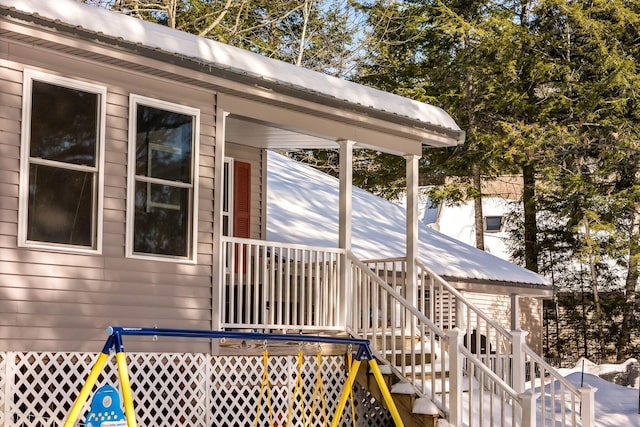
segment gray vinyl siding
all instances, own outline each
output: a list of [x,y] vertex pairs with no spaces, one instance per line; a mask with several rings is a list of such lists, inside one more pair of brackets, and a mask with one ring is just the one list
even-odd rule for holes
[[262,170],[263,164],[262,160],[263,150],[249,146],[230,143],[227,143],[225,147],[225,156],[235,160],[251,164],[251,225],[250,223],[251,239],[262,239],[262,214],[263,208],[262,203],[263,175]]
[[[8,42],[8,49],[0,52],[0,140],[0,351],[98,351],[106,338],[105,328],[110,325],[210,329],[212,289],[214,154],[215,118],[215,93],[178,83],[35,48],[28,50]],[[107,87],[106,128],[104,173],[103,241],[101,254],[76,254],[58,250],[44,250],[17,247],[20,164],[20,128],[22,101],[23,63],[42,71],[98,84]],[[201,131],[197,172],[199,176],[197,263],[171,262],[125,258],[125,235],[129,94],[137,94],[200,109]],[[209,351],[210,343],[195,340],[143,339],[128,337],[125,343],[127,351]]]

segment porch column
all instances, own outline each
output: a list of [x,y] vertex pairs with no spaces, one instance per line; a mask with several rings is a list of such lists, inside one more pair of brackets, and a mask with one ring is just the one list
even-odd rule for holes
[[515,294],[510,294],[511,304],[511,330],[520,330],[520,314],[519,299],[519,295]]
[[417,306],[418,299],[417,278],[417,269],[415,264],[418,257],[419,228],[418,227],[419,220],[418,216],[419,170],[419,161],[420,157],[416,155],[405,155],[406,163],[407,197],[406,206],[406,246],[407,268],[407,286],[405,298],[414,306]]
[[[351,250],[352,232],[352,170],[353,150],[354,142],[347,140],[339,140],[340,149],[339,160],[339,248],[349,251]],[[349,320],[349,308],[352,307],[351,276],[351,269],[347,257],[343,256],[340,266],[340,301],[344,304],[340,314],[339,324],[346,327]]]
[[[215,157],[214,172],[213,217],[212,268],[212,278],[211,295],[212,299],[211,326],[211,330],[220,330],[220,326],[222,313],[221,288],[224,284],[225,276],[224,263],[222,258],[223,254],[221,239],[223,233],[222,224],[222,212],[223,210],[221,201],[223,198],[223,175],[225,151],[225,127],[226,119],[229,113],[225,111],[221,105],[223,101],[222,95],[218,95],[216,99],[217,102],[216,113],[215,145],[214,152]],[[211,354],[218,354],[219,340],[211,340]]]

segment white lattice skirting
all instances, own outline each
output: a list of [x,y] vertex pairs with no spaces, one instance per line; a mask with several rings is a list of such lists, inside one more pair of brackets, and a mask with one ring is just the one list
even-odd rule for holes
[[[315,413],[311,425],[322,426],[324,421],[320,396],[314,394],[318,374],[317,357],[305,356],[303,366],[302,404],[294,385],[297,377],[297,356],[269,356],[269,371],[273,424],[269,420],[269,414],[265,396],[259,396],[263,369],[262,356],[213,356],[206,354],[160,353],[129,353],[127,358],[138,425],[142,427],[181,426],[252,427],[259,416],[259,426],[284,426],[293,400],[291,426],[309,425],[312,407]],[[0,426],[43,427],[62,425],[97,357],[96,353],[55,353],[9,352],[0,354]],[[327,415],[331,421],[346,379],[345,356],[323,356],[320,370]],[[389,413],[379,406],[364,389],[357,386],[354,390],[354,412],[357,425],[378,426],[391,426]],[[119,389],[117,367],[112,354],[95,387],[110,384]],[[340,423],[341,426],[352,426],[352,410],[349,402]],[[80,421],[90,408],[87,401]],[[261,411],[257,415],[258,399],[262,399]]]

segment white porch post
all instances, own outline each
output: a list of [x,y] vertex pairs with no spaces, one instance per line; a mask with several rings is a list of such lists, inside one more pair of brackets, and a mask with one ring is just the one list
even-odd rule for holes
[[447,332],[449,344],[449,378],[450,396],[449,423],[454,426],[462,426],[463,401],[463,356],[459,350],[463,345],[463,337],[464,331],[456,327]]
[[[224,284],[225,273],[222,257],[223,252],[222,247],[222,221],[223,177],[225,146],[225,124],[228,113],[221,107],[222,99],[222,95],[217,95],[215,142],[214,154],[215,158],[214,171],[213,218],[212,283],[211,330],[220,330],[220,326],[222,313],[221,288]],[[218,354],[218,345],[219,340],[211,340],[211,354]]]
[[528,419],[522,423],[524,427],[529,425],[525,423],[530,421],[531,411],[536,412],[531,407],[532,401],[526,399],[529,397],[525,394],[526,366],[526,359],[524,351],[525,340],[527,332],[519,330],[512,330],[512,389],[522,397],[523,409],[524,413],[520,412],[520,408],[514,408],[517,419],[523,416]]
[[518,394],[520,399],[522,407],[522,416],[521,427],[536,427],[536,419],[535,398],[534,394],[530,391],[529,391]]
[[512,380],[513,378],[512,388],[518,393],[523,393],[525,390],[526,368],[526,361],[524,351],[525,340],[527,333],[526,331],[518,330],[511,331],[512,337],[512,353],[513,367]]
[[511,330],[520,330],[520,317],[519,296],[516,294],[511,294],[510,298],[511,300]]
[[595,393],[598,389],[588,386],[579,389],[581,396],[581,418],[583,427],[591,427],[595,426]]
[[[353,150],[354,142],[347,140],[340,140],[339,167],[339,247],[347,252],[351,250],[352,230],[352,170]],[[345,327],[349,326],[347,323],[351,321],[349,309],[352,305],[351,269],[347,257],[343,255],[340,266],[340,300],[343,305],[338,322]]]
[[419,233],[418,224],[419,220],[418,216],[419,168],[419,161],[420,157],[416,155],[405,155],[406,163],[407,197],[406,211],[406,246],[407,268],[407,287],[405,297],[412,306],[417,307],[418,300],[417,275],[416,261],[418,256],[418,251]]

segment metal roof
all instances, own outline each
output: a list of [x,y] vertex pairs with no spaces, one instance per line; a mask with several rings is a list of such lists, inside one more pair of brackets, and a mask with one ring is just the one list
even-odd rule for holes
[[455,145],[464,141],[464,133],[450,116],[441,108],[328,75],[262,56],[255,53],[122,14],[72,0],[43,1],[39,0],[0,0],[0,15],[12,14],[22,18],[31,17],[58,27],[93,34],[102,41],[110,41],[115,44],[127,43],[144,47],[170,55],[175,55],[244,79],[250,79],[260,85],[270,88],[281,88],[289,92],[293,91],[322,103],[330,100],[368,112],[394,116],[407,124],[428,129],[434,132],[445,135],[445,145]]

